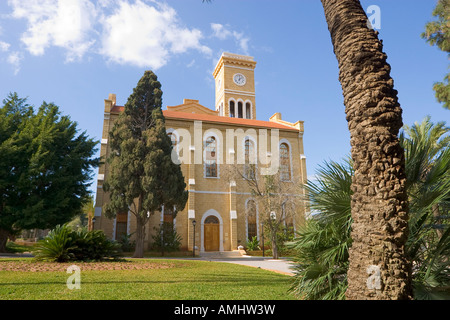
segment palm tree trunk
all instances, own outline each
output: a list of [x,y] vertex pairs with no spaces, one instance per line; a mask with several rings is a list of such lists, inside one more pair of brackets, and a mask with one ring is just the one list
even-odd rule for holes
[[405,255],[405,243],[407,239],[407,199],[405,187],[406,181],[403,150],[399,144],[398,133],[402,125],[402,112],[397,97],[397,92],[393,87],[393,80],[390,76],[390,67],[382,50],[382,44],[378,37],[378,33],[368,27],[366,15],[358,0],[321,0],[339,67],[339,78],[343,91],[345,109],[351,140],[351,152],[355,170],[352,185],[352,246],[349,252],[348,287],[346,299],[411,299],[411,266]]

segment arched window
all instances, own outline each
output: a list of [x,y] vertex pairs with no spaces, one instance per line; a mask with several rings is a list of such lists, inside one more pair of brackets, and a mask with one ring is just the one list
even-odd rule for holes
[[291,173],[290,152],[289,147],[286,143],[282,143],[280,146],[280,177],[282,181],[287,181],[291,180]]
[[248,179],[255,179],[256,170],[256,166],[255,159],[256,161],[255,147],[254,142],[249,139],[245,139],[245,151],[244,176]]
[[246,104],[246,117],[247,119],[251,119],[251,105],[248,101]]
[[205,159],[206,171],[206,177],[217,177],[217,145],[216,138],[212,136],[211,136],[206,139],[205,144],[206,155]]
[[214,216],[209,216],[205,219],[204,224],[220,224],[220,222],[218,218]]
[[247,203],[246,211],[247,217],[247,232],[248,240],[252,240],[253,237],[257,237],[257,215],[256,204],[254,200],[249,200]]
[[231,117],[235,117],[235,102],[231,100],[229,103],[230,118]]
[[243,104],[240,100],[238,103],[238,118],[243,118]]

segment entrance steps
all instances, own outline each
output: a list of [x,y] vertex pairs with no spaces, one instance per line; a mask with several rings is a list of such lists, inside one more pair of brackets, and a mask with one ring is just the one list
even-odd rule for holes
[[217,251],[211,252],[202,252],[200,253],[200,257],[208,259],[215,259],[234,258],[238,258],[242,257],[242,255],[241,251],[237,250],[232,250],[234,251],[225,251],[221,252]]

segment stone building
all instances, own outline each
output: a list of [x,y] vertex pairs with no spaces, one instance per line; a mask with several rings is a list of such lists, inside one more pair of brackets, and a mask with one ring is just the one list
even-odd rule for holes
[[[195,245],[201,251],[226,251],[237,250],[239,245],[245,245],[249,238],[262,236],[259,212],[246,181],[242,178],[231,181],[227,176],[225,167],[231,163],[239,163],[239,159],[243,159],[243,163],[249,159],[249,155],[256,155],[255,165],[270,169],[272,162],[276,164],[272,169],[273,173],[279,170],[284,183],[295,183],[292,181],[306,181],[306,166],[303,145],[303,121],[292,123],[282,120],[281,113],[276,113],[267,121],[256,120],[256,104],[254,71],[256,63],[252,57],[227,53],[223,53],[213,73],[216,85],[216,100],[214,110],[201,105],[198,100],[185,99],[181,105],[169,106],[163,111],[166,121],[167,132],[171,137],[176,155],[173,159],[181,162],[181,167],[189,193],[189,198],[184,210],[178,212],[175,219],[171,216],[172,210],[163,207],[162,212],[151,217],[146,230],[146,244],[151,245],[154,226],[158,226],[163,221],[172,222],[182,240],[182,250],[192,250],[194,242],[194,227],[192,222],[196,220],[195,233]],[[111,239],[118,239],[120,234],[134,232],[135,220],[132,213],[121,213],[114,219],[108,219],[102,213],[102,206],[109,199],[102,189],[103,181],[108,178],[108,166],[104,165],[99,168],[95,216],[95,229],[102,229]],[[101,156],[107,156],[110,151],[108,144],[108,134],[114,122],[124,107],[116,105],[116,96],[111,93],[105,103]],[[294,225],[303,221],[305,213],[304,207],[299,207],[292,222]],[[279,157],[279,161],[271,161],[275,157]]]

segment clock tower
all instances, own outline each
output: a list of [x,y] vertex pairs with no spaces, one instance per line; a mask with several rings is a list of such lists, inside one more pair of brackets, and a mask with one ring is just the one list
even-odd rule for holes
[[255,94],[255,90],[254,71],[256,64],[253,57],[228,53],[223,53],[213,73],[215,81],[216,92],[215,107],[220,116],[249,119],[256,119]]

